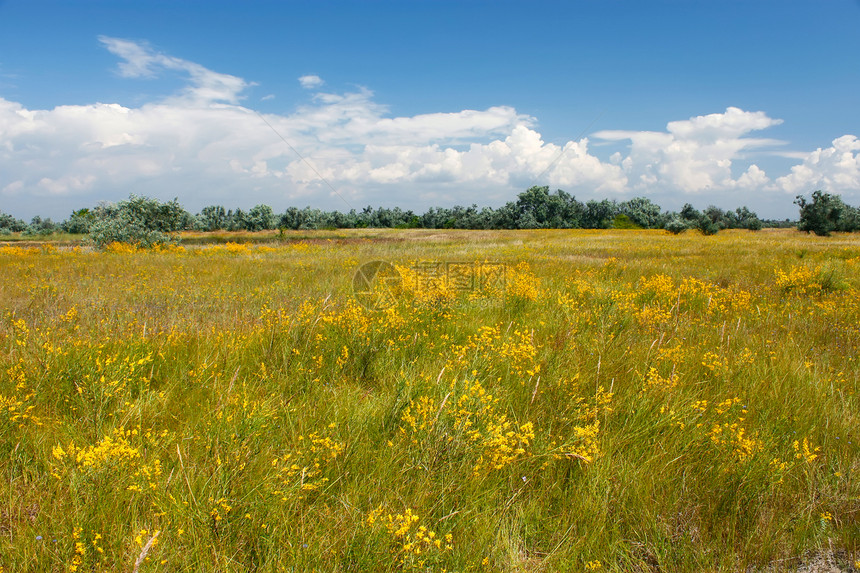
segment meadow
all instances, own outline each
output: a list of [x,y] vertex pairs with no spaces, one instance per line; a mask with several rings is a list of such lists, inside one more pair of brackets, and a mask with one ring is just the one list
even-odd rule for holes
[[[186,237],[188,244],[145,251],[115,244],[103,251],[50,243],[0,247],[0,571],[434,571],[791,571],[828,559],[847,571],[860,566],[860,235],[819,238],[792,230],[724,231],[715,236],[657,231],[451,231],[369,229]],[[399,271],[354,293],[356,269],[381,260]]]

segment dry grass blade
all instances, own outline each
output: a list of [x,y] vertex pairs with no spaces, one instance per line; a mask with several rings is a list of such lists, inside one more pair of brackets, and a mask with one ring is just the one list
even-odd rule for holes
[[144,562],[149,552],[153,546],[159,536],[160,532],[156,531],[148,540],[142,548],[140,553],[135,562],[133,568],[132,573],[138,573],[139,568]]

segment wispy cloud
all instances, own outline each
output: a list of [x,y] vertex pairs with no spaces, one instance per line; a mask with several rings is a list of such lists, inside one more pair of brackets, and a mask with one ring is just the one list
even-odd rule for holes
[[202,105],[218,102],[238,103],[244,90],[253,85],[238,77],[212,71],[196,63],[160,53],[151,48],[149,44],[99,35],[99,41],[112,53],[122,59],[118,67],[122,76],[132,78],[154,78],[163,70],[171,70],[187,73],[190,82],[180,95],[191,104]]

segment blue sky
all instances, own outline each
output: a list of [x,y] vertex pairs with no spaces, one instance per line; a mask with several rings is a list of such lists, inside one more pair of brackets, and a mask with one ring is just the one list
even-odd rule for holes
[[280,211],[291,205],[343,209],[382,205],[416,209],[457,204],[500,205],[534,183],[564,189],[583,199],[649,197],[666,208],[748,205],[765,217],[795,217],[794,195],[822,188],[860,205],[860,3],[854,0],[778,1],[581,1],[219,2],[0,0],[0,210],[28,219],[36,214],[62,220],[74,209],[138,193],[166,200],[176,197],[193,212],[209,204],[247,208],[263,202]]

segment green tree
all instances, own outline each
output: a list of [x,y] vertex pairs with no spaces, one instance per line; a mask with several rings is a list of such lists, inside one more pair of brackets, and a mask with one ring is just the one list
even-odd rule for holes
[[616,214],[616,203],[607,199],[605,199],[599,202],[595,200],[591,200],[586,203],[585,210],[582,220],[582,227],[588,229],[606,229],[611,227]]
[[660,206],[655,204],[651,200],[644,197],[635,197],[619,205],[619,210],[631,220],[635,224],[640,227],[653,229],[660,228],[664,218],[662,214]]
[[27,224],[22,220],[16,219],[11,215],[0,212],[0,232],[7,234],[24,231],[27,227]]
[[276,218],[271,208],[267,205],[261,205],[254,206],[249,212],[246,217],[246,229],[250,231],[257,231],[274,229],[276,225]]
[[731,227],[751,230],[756,231],[761,230],[763,223],[759,218],[755,212],[751,211],[745,206],[739,208],[738,207],[734,213],[728,212],[729,217],[731,221]]
[[[703,215],[705,217],[719,230],[730,228],[731,224],[731,217],[730,212],[724,211],[719,207],[711,205],[704,210]],[[706,227],[708,226],[705,222]]]
[[579,228],[586,208],[571,195],[561,190],[551,193],[548,186],[534,186],[519,194],[516,203],[509,203],[506,207],[507,213],[495,218],[497,222],[506,220],[511,212],[514,216],[514,220],[501,225],[505,228]]
[[113,242],[127,243],[147,247],[165,243],[176,242],[178,238],[175,233],[183,229],[191,216],[181,207],[177,199],[163,204],[155,199],[131,195],[128,199],[115,204],[101,204],[94,210],[95,218],[90,227],[90,239],[99,247],[103,247]]
[[90,228],[96,217],[94,212],[86,208],[82,208],[72,213],[67,220],[62,223],[61,227],[64,232],[72,234],[86,234],[90,232]]
[[205,206],[198,215],[198,220],[203,229],[209,231],[213,231],[225,229],[228,222],[226,209],[222,206],[219,205]]
[[686,203],[683,207],[680,213],[680,217],[689,224],[696,224],[702,218],[702,213],[697,210],[690,204]]
[[812,232],[819,236],[829,236],[832,231],[839,230],[839,222],[845,215],[846,207],[840,197],[817,190],[812,193],[811,202],[799,194],[793,202],[800,207],[800,216],[798,229],[807,233]]
[[860,208],[856,208],[845,203],[843,212],[839,220],[837,229],[838,231],[851,232],[860,231]]

